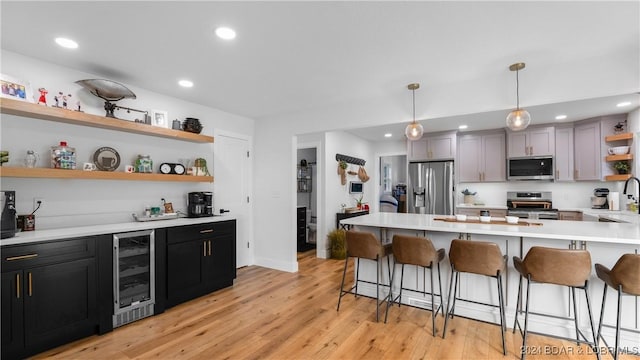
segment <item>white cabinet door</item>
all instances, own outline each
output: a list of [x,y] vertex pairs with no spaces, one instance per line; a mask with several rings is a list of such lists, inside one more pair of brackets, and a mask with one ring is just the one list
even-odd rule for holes
[[428,160],[428,153],[427,140],[424,138],[416,141],[408,141],[408,147],[409,161],[421,161]]
[[555,134],[554,127],[546,127],[544,128],[538,128],[532,129],[528,132],[528,136],[529,156],[544,156],[548,155],[553,156],[555,152]]
[[510,132],[508,136],[508,158],[521,157],[528,156],[527,133],[523,131],[524,132]]
[[453,133],[436,136],[432,136],[427,138],[428,147],[429,152],[428,154],[430,160],[450,160],[455,159],[456,149],[456,135],[457,134]]
[[482,180],[485,181],[506,181],[505,134],[501,132],[496,134],[487,134],[482,137],[482,157],[483,161]]
[[459,138],[458,159],[458,166],[459,182],[476,182],[481,181],[481,172],[482,156],[481,152],[482,148],[482,136],[476,135],[464,135]]
[[577,125],[574,128],[574,163],[575,167],[574,180],[601,180],[601,174],[600,137],[600,126],[599,122],[594,122],[590,123]]
[[573,128],[560,128],[555,131],[555,177],[555,181],[573,181],[574,159],[574,135]]

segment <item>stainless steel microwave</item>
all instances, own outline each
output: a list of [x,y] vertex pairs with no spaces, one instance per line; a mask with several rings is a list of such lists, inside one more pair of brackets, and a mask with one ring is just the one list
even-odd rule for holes
[[507,162],[507,166],[508,180],[546,180],[550,181],[554,179],[554,164],[553,166],[554,159],[550,155],[545,157],[510,158]]

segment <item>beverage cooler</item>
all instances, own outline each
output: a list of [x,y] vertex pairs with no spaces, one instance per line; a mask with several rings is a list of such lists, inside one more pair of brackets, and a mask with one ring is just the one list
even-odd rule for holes
[[117,327],[153,315],[155,299],[155,265],[154,230],[141,231],[117,234],[113,234],[114,264],[114,305],[113,326]]

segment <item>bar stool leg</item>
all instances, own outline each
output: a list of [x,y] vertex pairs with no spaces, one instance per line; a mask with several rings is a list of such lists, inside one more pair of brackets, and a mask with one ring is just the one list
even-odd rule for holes
[[[456,286],[457,284],[457,280],[455,268],[452,267],[452,274],[451,276],[449,290],[447,304],[451,304],[451,302],[452,288],[453,288],[454,303],[455,305],[455,296],[456,298],[455,292],[456,287],[454,287],[454,277],[456,280]],[[445,321],[443,329],[443,339],[444,339],[446,335],[446,331],[448,323],[450,316],[453,317],[453,306],[449,307],[448,308],[445,317]]]
[[440,294],[439,295],[441,304],[440,305],[443,317],[445,317],[445,304],[443,300],[442,282],[441,279],[440,263],[438,262],[437,266],[438,270],[438,277]]
[[379,256],[376,256],[376,322],[380,321],[379,320],[379,292],[380,272],[380,261]]
[[402,306],[401,305],[402,294],[403,286],[403,282],[404,270],[405,264],[401,264],[401,274],[400,285],[398,301],[398,307]]
[[455,308],[457,297],[459,293],[459,282],[460,272],[456,272],[456,278],[454,286],[454,296],[450,314],[451,318],[453,318],[455,312]]
[[433,310],[438,308],[435,307],[435,300],[433,282],[433,263],[431,263],[430,274],[430,278],[431,282],[430,287],[431,285],[431,298],[432,306],[431,310],[432,314],[432,336],[435,337],[436,335],[435,318],[437,313],[438,312]]
[[392,270],[389,286],[389,294],[387,300],[387,305],[385,313],[385,318],[384,323],[387,323],[388,313],[390,305],[390,304],[394,302],[395,300],[392,293],[393,280],[395,276],[396,269],[396,265],[394,261],[393,272]]
[[576,334],[576,343],[579,347],[580,344],[577,315],[577,303],[575,293],[575,288],[571,286],[571,297],[570,301],[573,301],[574,315],[574,322]]
[[618,360],[619,348],[619,338],[620,332],[621,310],[621,305],[622,291],[622,287],[621,284],[618,288],[618,301],[616,329],[615,347],[614,352],[614,360]]
[[603,322],[607,292],[607,288],[608,284],[604,283],[604,290],[601,307],[598,330],[597,336],[598,342],[597,340],[596,345],[599,341],[601,337],[601,333]]
[[525,360],[525,358],[527,351],[526,344],[528,329],[528,317],[529,313],[530,295],[530,276],[528,276],[527,279],[526,303],[525,308],[525,321],[524,326],[523,343],[521,353],[521,360]]
[[[590,300],[588,292],[588,281],[585,285],[584,289],[587,306],[591,330],[593,335],[594,343],[591,348],[596,352],[596,356],[598,360],[602,359],[601,358],[601,355],[597,345],[597,341],[595,329],[595,325],[593,319],[591,308]],[[619,297],[619,301],[620,303],[620,299]]]
[[516,329],[516,325],[520,325],[518,323],[518,315],[521,311],[521,306],[522,288],[522,284],[523,278],[524,277],[520,276],[519,281],[518,291],[517,294],[516,309],[514,317],[514,323],[512,333],[515,333]]
[[505,337],[505,333],[506,321],[504,317],[504,303],[502,287],[502,279],[500,274],[499,272],[496,278],[498,287],[499,297],[500,322],[501,331],[502,339],[503,355],[506,355]]
[[343,275],[340,288],[338,305],[337,306],[337,311],[339,311],[341,300],[341,299],[343,295],[343,291],[346,274],[348,263],[349,258],[348,255],[345,259],[344,269],[343,271]]
[[359,270],[359,258],[356,258],[356,276],[355,280],[354,297],[358,298],[357,297],[358,291],[358,280],[360,271]]

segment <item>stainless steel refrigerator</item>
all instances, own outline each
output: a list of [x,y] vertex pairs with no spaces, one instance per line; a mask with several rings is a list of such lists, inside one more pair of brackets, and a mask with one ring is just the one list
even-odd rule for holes
[[439,161],[437,162],[423,162],[409,163],[409,175],[407,193],[408,213],[451,215],[454,213],[454,161]]

